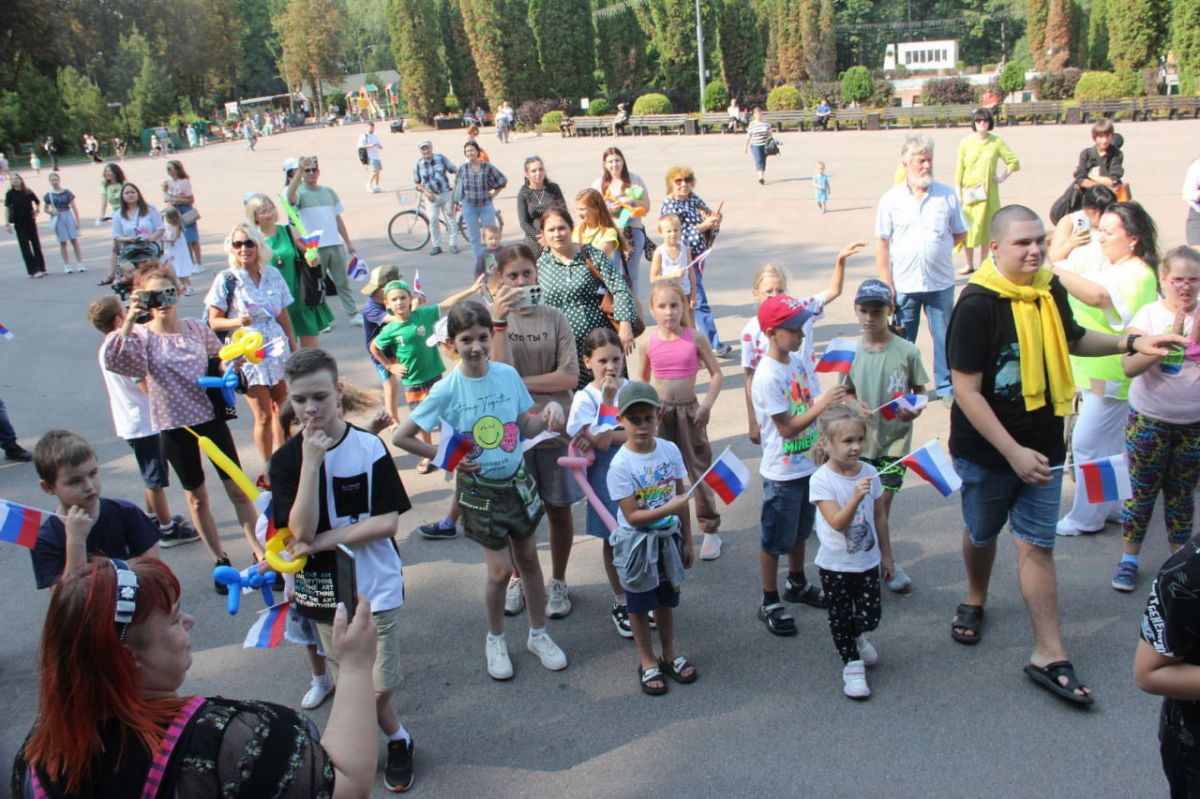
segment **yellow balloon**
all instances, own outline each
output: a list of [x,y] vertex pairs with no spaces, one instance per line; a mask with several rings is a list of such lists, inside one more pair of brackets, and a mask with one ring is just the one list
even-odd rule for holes
[[266,542],[265,559],[270,567],[276,572],[286,574],[294,574],[303,569],[307,561],[307,556],[301,556],[290,561],[284,560],[281,556],[285,549],[285,540],[291,536],[290,530],[286,528],[278,529],[276,535]]
[[249,361],[256,364],[261,362],[264,358],[258,356],[258,351],[263,347],[263,335],[257,331],[242,328],[235,331],[226,345],[219,350],[218,357],[223,361],[233,361],[240,357],[244,357]]
[[200,447],[218,467],[223,472],[238,485],[252,502],[258,499],[260,491],[243,471],[224,453],[217,446],[209,437],[199,435],[189,427],[184,427],[196,437]]

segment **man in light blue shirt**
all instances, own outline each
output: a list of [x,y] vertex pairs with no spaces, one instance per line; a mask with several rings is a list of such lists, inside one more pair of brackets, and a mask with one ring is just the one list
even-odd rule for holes
[[896,292],[896,311],[906,339],[915,342],[920,326],[920,312],[925,309],[933,337],[936,392],[949,405],[952,395],[951,380],[945,352],[945,337],[954,301],[955,270],[952,251],[966,238],[967,225],[959,199],[950,186],[932,181],[933,142],[925,133],[907,136],[901,152],[901,161],[905,166],[905,179],[883,195],[877,207],[875,233],[877,237],[876,258],[880,276]]

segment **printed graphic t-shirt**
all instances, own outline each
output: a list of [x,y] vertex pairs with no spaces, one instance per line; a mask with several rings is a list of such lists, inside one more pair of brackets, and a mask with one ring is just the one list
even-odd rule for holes
[[[1194,538],[1168,559],[1152,584],[1150,594],[1141,623],[1141,637],[1163,656],[1183,659],[1187,664],[1200,665],[1200,626],[1196,623],[1200,615],[1200,539]],[[1163,702],[1163,717],[1168,725],[1190,731],[1194,735],[1200,734],[1200,702],[1166,698]]]
[[882,483],[877,477],[877,471],[870,465],[860,461],[860,470],[853,478],[837,474],[827,463],[819,468],[810,480],[809,497],[812,503],[829,499],[842,508],[851,500],[856,482],[864,477],[872,477],[870,493],[862,499],[845,531],[838,531],[829,524],[818,507],[815,526],[820,546],[814,562],[818,567],[831,571],[860,573],[878,566],[881,560],[874,520],[874,501],[883,495]]
[[[674,498],[677,481],[686,478],[687,474],[680,451],[674,443],[661,439],[655,439],[655,449],[649,453],[637,453],[625,446],[621,447],[610,465],[607,480],[609,496],[616,502],[631,496],[636,498],[638,510],[659,508]],[[620,526],[634,528],[618,507],[617,521]],[[672,517],[667,517],[649,526],[668,527],[672,524]]]
[[805,414],[820,392],[819,382],[802,353],[789,353],[789,363],[785,364],[770,357],[763,357],[758,366],[751,389],[751,397],[757,420],[760,426],[763,454],[760,465],[760,474],[765,478],[778,481],[799,479],[811,474],[816,468],[807,454],[817,440],[818,432],[815,423],[795,436],[784,438],[777,429],[772,417],[785,411],[790,417]]
[[375,338],[373,343],[408,369],[401,380],[405,386],[419,386],[437,379],[443,374],[444,366],[438,350],[428,345],[426,340],[433,334],[440,312],[437,304],[415,308],[407,321],[394,321],[384,325]]

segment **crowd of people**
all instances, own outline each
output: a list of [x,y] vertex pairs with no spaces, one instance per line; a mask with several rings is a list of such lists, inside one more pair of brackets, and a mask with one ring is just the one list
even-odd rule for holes
[[[434,229],[432,256],[443,252],[437,219],[461,204],[475,267],[471,282],[447,298],[429,298],[394,265],[371,270],[360,312],[346,274],[355,254],[337,192],[322,183],[316,157],[287,159],[279,194],[251,193],[225,241],[226,264],[204,297],[204,319],[181,318],[177,304],[200,260],[194,194],[182,163],[168,161],[161,215],[113,163],[104,166],[101,218],[112,215],[113,271],[102,283],[129,281],[128,305],[109,295],[88,307],[116,429],[137,457],[150,517],[135,504],[102,496],[99,462],[90,444],[67,429],[44,433],[32,454],[41,487],[60,503],[40,528],[32,556],[38,587],[54,587],[42,640],[38,721],[17,758],[13,787],[18,796],[126,795],[148,786],[213,796],[220,785],[299,796],[362,795],[374,782],[376,725],[387,740],[384,786],[402,792],[414,784],[414,740],[395,705],[403,651],[398,628],[406,591],[395,535],[410,500],[388,444],[420,458],[415,471],[453,470],[454,489],[443,518],[418,528],[427,540],[467,537],[484,548],[486,638],[480,665],[497,682],[516,676],[505,620],[528,613],[527,652],[553,672],[570,663],[547,624],[573,612],[567,572],[576,530],[571,508],[587,498],[585,534],[599,538],[612,606],[602,623],[636,644],[637,690],[656,697],[702,676],[682,642],[697,637],[677,608],[693,561],[721,558],[721,505],[742,466],[714,455],[707,432],[733,347],[719,338],[703,280],[723,217],[696,193],[697,173],[683,164],[665,169],[659,203],[617,146],[602,151],[596,180],[569,199],[538,156],[527,157],[517,200],[520,242],[505,245],[492,202],[509,183],[472,136],[458,165],[423,140],[411,175]],[[997,185],[1021,167],[982,108],[958,151],[953,185],[933,179],[934,141],[914,132],[902,144],[895,182],[876,204],[872,249],[878,274],[847,291],[845,265],[871,243],[851,242],[836,255],[826,287],[806,297],[789,293],[786,269],[764,264],[749,283],[757,309],[740,336],[748,441],[761,447],[757,619],[771,636],[796,636],[795,606],[825,611],[846,698],[865,700],[880,652],[868,637],[882,622],[881,589],[910,592],[915,582],[893,555],[893,539],[912,532],[889,512],[914,452],[913,423],[933,397],[950,409],[944,481],[959,483],[966,593],[947,625],[953,642],[980,645],[1000,532],[1009,525],[1033,639],[1023,672],[1057,699],[1084,706],[1097,699],[1069,656],[1060,629],[1054,559],[1055,540],[1122,524],[1124,549],[1110,584],[1123,593],[1137,589],[1141,547],[1160,492],[1172,557],[1152,582],[1133,673],[1140,688],[1163,696],[1162,762],[1174,796],[1200,792],[1194,618],[1200,547],[1192,538],[1195,488],[1200,480],[1200,253],[1188,246],[1163,247],[1143,206],[1119,196],[1124,174],[1110,121],[1097,122],[1055,226],[1026,206],[1001,203]],[[229,466],[217,472],[256,562],[271,530],[286,530],[286,555],[306,562],[288,583],[287,640],[305,645],[313,680],[301,706],[316,707],[337,688],[323,736],[302,715],[273,704],[179,695],[191,658],[180,586],[159,550],[202,540],[215,566],[228,566],[205,485],[204,454],[235,468],[240,462],[229,424],[239,409],[202,378],[241,385],[271,502],[256,507]],[[46,274],[34,222],[40,206],[53,216],[67,273],[78,250],[79,208],[56,174],[42,203],[16,174],[5,203],[32,278]],[[369,430],[345,421],[357,399],[318,337],[332,325],[331,290],[358,327],[382,388],[382,412]],[[836,386],[822,388],[814,325],[846,293],[860,328]],[[1128,472],[1132,498],[1098,503],[1080,477],[1069,513],[1059,516],[1064,471],[1116,457]],[[756,108],[746,135],[762,183],[768,129]],[[372,125],[358,140],[376,192],[383,163]],[[171,514],[164,492],[172,470],[185,490],[191,523]],[[932,380],[916,346],[923,310],[933,344]],[[550,575],[544,576],[535,537],[543,516],[549,529]],[[226,358],[222,346],[253,335],[255,357]],[[154,250],[129,270],[121,249],[136,245]],[[1200,196],[1185,185],[1190,233]],[[348,561],[360,599],[348,596]],[[815,532],[814,574],[805,564]]]

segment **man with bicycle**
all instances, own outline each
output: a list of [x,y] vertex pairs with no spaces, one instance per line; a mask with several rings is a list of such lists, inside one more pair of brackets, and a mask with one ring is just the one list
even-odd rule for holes
[[414,163],[413,178],[415,186],[421,197],[421,204],[426,205],[432,242],[431,257],[441,253],[441,215],[445,215],[446,225],[450,230],[449,246],[452,253],[459,253],[457,242],[458,232],[453,205],[453,194],[448,175],[456,172],[456,167],[441,153],[434,154],[431,140],[424,140],[418,145],[422,156]]

